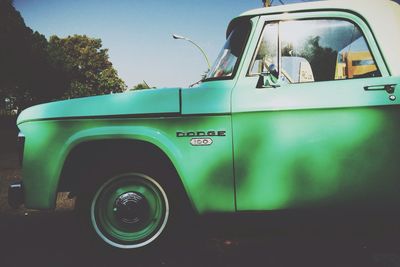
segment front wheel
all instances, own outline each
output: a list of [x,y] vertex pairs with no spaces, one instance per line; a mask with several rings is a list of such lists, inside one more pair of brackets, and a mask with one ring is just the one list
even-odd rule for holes
[[95,192],[90,203],[90,219],[92,226],[98,237],[108,244],[115,248],[130,249],[139,248],[148,245],[157,239],[164,231],[169,220],[170,206],[165,190],[156,180],[151,177],[141,173],[126,173],[117,175],[109,179],[100,186]]

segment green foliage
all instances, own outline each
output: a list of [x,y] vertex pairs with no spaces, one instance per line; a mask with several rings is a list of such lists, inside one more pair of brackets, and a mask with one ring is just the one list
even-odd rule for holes
[[131,88],[130,90],[138,90],[147,89],[156,88],[154,87],[150,87],[144,80],[143,82],[136,85]]
[[309,61],[313,71],[315,81],[325,81],[334,79],[336,63],[337,55],[337,51],[335,51],[329,47],[322,47],[320,44],[320,36],[315,36],[309,38],[305,43],[298,55],[305,58]]
[[292,43],[285,43],[282,48],[282,56],[286,57],[291,56],[295,56],[304,58],[310,63],[313,73],[315,81],[325,81],[334,79],[336,65],[337,55],[337,51],[329,47],[321,47],[320,42],[321,36],[311,36],[306,39],[302,45],[298,47],[294,47]]
[[5,98],[15,99],[14,104],[19,110],[35,104],[59,99],[120,92],[126,89],[124,82],[120,79],[109,58],[107,49],[102,48],[101,40],[79,35],[69,36],[63,39],[53,35],[49,41],[41,34],[33,31],[25,25],[24,21],[19,12],[15,10],[11,0],[0,0],[0,107]]
[[118,76],[117,72],[113,67],[111,62],[109,61],[108,50],[102,48],[101,40],[87,37],[86,35],[75,35],[64,38],[60,38],[56,36],[51,36],[49,43],[49,53],[52,54],[55,61],[63,64],[64,71],[68,72],[68,76],[71,80],[69,89],[65,92],[64,97],[69,98],[112,93],[125,91],[126,87],[124,83]]
[[[12,1],[6,0],[0,0],[0,88],[0,101],[3,102],[5,98],[17,97],[19,104],[32,98],[26,87],[29,86],[33,87],[36,86],[36,81],[32,74],[33,66],[37,64],[40,65],[40,45],[41,38],[40,34],[31,32],[33,31],[26,27],[22,18],[12,5]],[[26,79],[21,79],[22,75]],[[38,43],[33,45],[36,41]]]
[[268,53],[266,45],[266,42],[263,38],[261,42],[258,50],[257,53],[255,60],[262,60],[268,56],[268,54],[266,53]]

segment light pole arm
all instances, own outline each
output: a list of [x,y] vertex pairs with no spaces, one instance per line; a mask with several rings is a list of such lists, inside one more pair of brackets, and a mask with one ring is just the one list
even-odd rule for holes
[[201,47],[191,40],[186,38],[184,39],[190,42],[198,48],[204,56],[205,59],[207,63],[208,69],[211,70],[211,66],[208,58],[205,52]]
[[183,40],[189,41],[191,43],[199,49],[203,55],[207,63],[208,69],[209,70],[211,70],[211,66],[208,58],[205,52],[200,46],[190,39],[183,36],[178,35],[174,34],[172,35],[174,39]]

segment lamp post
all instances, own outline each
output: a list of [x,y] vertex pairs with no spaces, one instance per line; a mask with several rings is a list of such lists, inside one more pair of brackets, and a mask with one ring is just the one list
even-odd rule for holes
[[207,63],[208,69],[209,71],[211,68],[211,66],[207,56],[203,49],[193,41],[191,39],[175,34],[174,34],[171,36],[175,39],[180,40],[184,40],[188,41],[194,45],[200,50],[204,57]]

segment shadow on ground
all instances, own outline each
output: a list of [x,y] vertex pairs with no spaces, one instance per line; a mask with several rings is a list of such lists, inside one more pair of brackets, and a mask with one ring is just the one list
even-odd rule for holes
[[276,231],[267,230],[263,232],[246,231],[233,233],[222,233],[211,230],[204,235],[181,247],[177,252],[174,244],[162,251],[140,256],[129,253],[122,254],[94,245],[93,241],[81,232],[80,226],[75,219],[72,212],[60,211],[51,213],[41,212],[36,212],[25,215],[9,215],[0,217],[0,244],[1,266],[22,266],[26,265],[41,266],[115,266],[129,264],[129,266],[338,266],[400,266],[399,233],[388,227],[380,228],[367,232],[350,227],[345,229],[334,228],[328,229],[323,227],[315,230],[305,227],[282,228]]

